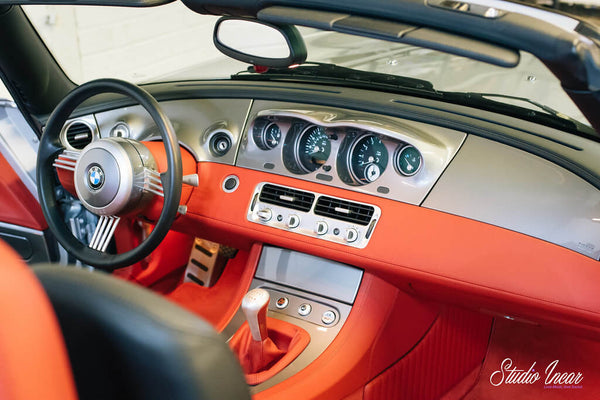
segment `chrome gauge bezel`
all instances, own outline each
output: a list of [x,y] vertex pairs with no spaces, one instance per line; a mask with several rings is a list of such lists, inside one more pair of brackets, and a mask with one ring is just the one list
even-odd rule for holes
[[[254,141],[258,148],[266,151],[274,149],[281,143],[282,133],[281,127],[274,121],[267,119],[257,119],[254,123],[252,130],[252,137]],[[270,144],[266,137],[268,131],[271,126],[276,126],[279,131],[279,137],[277,141],[274,145]]]
[[[352,138],[352,142],[349,149],[344,156],[347,171],[349,176],[352,180],[354,184],[360,186],[365,185],[376,182],[381,176],[385,171],[389,162],[389,153],[387,148],[380,136],[374,133],[366,131],[366,132],[360,134],[356,134],[354,138]],[[366,182],[359,177],[353,167],[354,152],[356,148],[360,142],[369,137],[376,137],[383,146],[386,152],[386,159],[385,166],[381,169],[380,174],[374,181]]]
[[302,141],[306,135],[308,135],[309,130],[314,129],[322,130],[324,136],[327,138],[328,150],[327,158],[325,159],[323,164],[324,166],[331,156],[331,140],[328,136],[325,128],[319,125],[314,124],[310,124],[305,126],[295,140],[294,145],[294,157],[298,167],[306,173],[311,173],[316,171],[320,169],[322,165],[320,165],[313,169],[306,167],[303,162],[301,156],[301,151],[300,146]]
[[[302,175],[306,175],[321,170],[322,166],[326,165],[334,152],[332,146],[331,139],[328,134],[327,129],[321,125],[302,122],[296,122],[292,124],[287,132],[284,143],[282,153],[282,159],[286,169],[293,174]],[[316,168],[312,169],[303,164],[301,157],[301,143],[310,130],[315,128],[322,130],[327,139],[328,149],[328,154],[322,165],[316,166]]]
[[[397,173],[401,175],[406,177],[410,177],[414,176],[422,169],[424,162],[423,156],[419,150],[415,146],[405,143],[398,146],[394,153],[393,160],[394,169],[395,169]],[[399,165],[400,158],[402,152],[410,148],[415,149],[419,155],[419,161],[420,159],[419,165],[415,171],[411,173],[407,173],[403,171]]]

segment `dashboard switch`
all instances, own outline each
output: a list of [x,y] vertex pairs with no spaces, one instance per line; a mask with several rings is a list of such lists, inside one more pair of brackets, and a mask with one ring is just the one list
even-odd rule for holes
[[258,218],[262,221],[265,222],[269,221],[272,217],[272,212],[269,208],[265,208],[258,211],[257,214]]
[[348,228],[345,232],[345,240],[349,243],[355,242],[358,238],[358,233],[356,229],[352,228]]
[[280,309],[284,309],[288,306],[289,302],[289,300],[287,297],[281,296],[283,297],[278,298],[275,304],[276,308]]
[[302,316],[307,316],[311,313],[312,309],[312,307],[311,305],[307,303],[302,303],[298,308],[298,314]]
[[318,221],[316,224],[315,229],[315,233],[319,235],[323,235],[327,233],[328,231],[328,226],[326,222],[324,221]]
[[326,310],[322,315],[321,320],[323,324],[327,325],[331,325],[336,319],[336,314],[331,310]]
[[288,228],[292,229],[298,227],[300,223],[300,219],[298,215],[293,214],[288,217],[287,224]]

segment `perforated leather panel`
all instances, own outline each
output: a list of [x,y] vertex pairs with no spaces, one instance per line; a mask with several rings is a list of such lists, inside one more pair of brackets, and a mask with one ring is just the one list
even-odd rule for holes
[[491,329],[492,318],[487,316],[454,308],[449,308],[440,315],[432,327],[422,340],[404,357],[369,383],[365,388],[364,400],[391,399],[438,399],[483,361],[485,354]]

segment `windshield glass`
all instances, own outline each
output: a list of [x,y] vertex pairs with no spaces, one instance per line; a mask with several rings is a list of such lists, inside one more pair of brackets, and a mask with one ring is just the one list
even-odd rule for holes
[[[247,65],[222,55],[213,45],[212,34],[217,17],[196,14],[178,1],[164,6],[149,8],[131,8],[72,6],[25,6],[24,10],[60,65],[74,82],[81,83],[98,78],[111,77],[141,83],[179,80],[227,78],[232,74],[246,69]],[[522,97],[544,105],[586,124],[586,119],[562,89],[558,80],[542,63],[530,54],[521,52],[521,61],[516,68],[504,68],[432,50],[391,42],[299,27],[308,51],[308,61],[328,63],[360,70],[418,78],[432,82],[435,90],[487,93]],[[491,99],[538,110],[536,106],[525,102],[499,98]]]

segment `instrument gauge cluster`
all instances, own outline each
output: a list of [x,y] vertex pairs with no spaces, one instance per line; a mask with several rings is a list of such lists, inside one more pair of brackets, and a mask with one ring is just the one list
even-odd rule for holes
[[287,169],[291,172],[297,174],[307,174],[316,171],[326,164],[331,154],[331,143],[330,138],[325,129],[321,126],[299,122],[294,122],[290,130],[286,136],[285,143],[283,150],[283,161]]
[[300,107],[296,109],[266,109],[259,106],[263,103],[257,101],[254,106],[260,109],[251,111],[236,163],[239,166],[375,195],[418,205],[424,198],[464,139],[463,133],[419,123],[361,113],[349,114],[341,110],[328,108],[308,109]]

